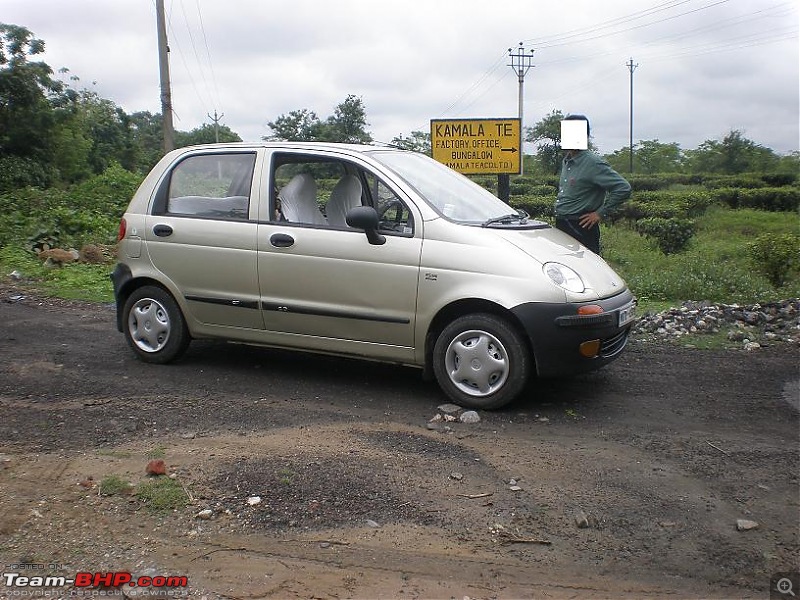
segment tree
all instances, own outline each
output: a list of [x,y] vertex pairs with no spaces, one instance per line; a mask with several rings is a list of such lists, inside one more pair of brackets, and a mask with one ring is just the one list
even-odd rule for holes
[[738,174],[748,172],[771,171],[776,169],[780,161],[779,157],[771,150],[759,145],[743,136],[742,132],[737,130],[731,130],[721,142],[714,140],[706,140],[696,150],[687,152],[688,164],[691,171],[696,173],[701,172],[728,174]]
[[287,115],[281,115],[273,122],[268,122],[268,126],[273,130],[272,136],[265,136],[263,140],[286,141],[313,141],[318,139],[319,131],[321,124],[317,116],[314,112],[307,109],[293,110]]
[[328,117],[323,127],[320,139],[327,141],[363,144],[369,143],[373,140],[371,134],[366,131],[368,124],[366,120],[366,111],[361,98],[351,94],[335,108],[333,116]]
[[[634,147],[634,172],[642,174],[669,173],[679,172],[682,168],[685,159],[678,143],[662,143],[657,139],[653,140],[640,140]],[[610,165],[618,171],[623,172],[628,171],[630,167],[630,149],[626,147],[618,150],[606,157]]]
[[213,143],[217,142],[217,136],[220,143],[229,142],[238,142],[242,141],[240,136],[231,130],[228,126],[222,125],[217,128],[213,125],[206,123],[188,132],[176,131],[176,147],[183,147],[193,145]]
[[558,173],[561,165],[560,135],[560,122],[565,118],[561,110],[553,110],[550,114],[535,124],[533,128],[526,128],[525,140],[535,144],[537,149],[536,158],[545,173]]
[[431,136],[429,132],[412,131],[410,137],[404,138],[402,134],[392,139],[390,143],[394,146],[404,149],[425,154],[429,156],[432,154],[431,143]]
[[51,156],[54,119],[49,97],[62,92],[62,84],[52,78],[52,70],[45,62],[34,62],[28,59],[44,52],[44,41],[34,38],[31,31],[23,27],[0,23],[0,156],[11,156],[24,157],[46,162]]
[[263,137],[267,140],[304,141],[322,141],[352,143],[368,143],[372,141],[372,137],[367,131],[366,112],[362,99],[353,95],[348,95],[346,99],[335,108],[333,115],[328,117],[323,123],[314,112],[307,109],[294,110],[287,115],[282,115],[267,125],[274,131],[272,135]]

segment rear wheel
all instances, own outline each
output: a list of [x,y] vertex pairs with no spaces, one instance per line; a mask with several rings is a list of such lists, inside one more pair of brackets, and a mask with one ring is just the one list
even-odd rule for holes
[[494,409],[508,404],[522,391],[530,374],[531,357],[524,339],[506,320],[490,314],[473,314],[460,317],[448,325],[440,334],[435,344],[433,354],[433,368],[438,384],[449,398],[461,406],[482,409]]
[[125,337],[131,347],[140,359],[146,362],[163,364],[177,359],[184,353],[190,342],[190,337],[182,314],[177,304],[171,295],[161,288],[153,286],[144,286],[134,291],[125,303],[123,315]]

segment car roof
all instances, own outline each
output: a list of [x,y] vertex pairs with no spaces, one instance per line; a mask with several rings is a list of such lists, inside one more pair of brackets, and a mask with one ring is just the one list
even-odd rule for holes
[[387,144],[367,144],[324,142],[274,141],[262,141],[260,142],[231,142],[204,144],[184,147],[176,150],[221,149],[247,149],[260,148],[283,149],[318,150],[347,150],[353,152],[362,152],[378,150],[391,150],[404,151],[403,149]]

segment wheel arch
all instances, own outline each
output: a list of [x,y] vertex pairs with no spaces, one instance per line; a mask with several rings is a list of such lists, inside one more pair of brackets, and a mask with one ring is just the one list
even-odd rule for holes
[[137,277],[133,277],[129,275],[128,277],[123,276],[119,280],[115,280],[116,321],[117,329],[123,333],[124,323],[123,309],[128,299],[136,290],[146,286],[152,286],[160,288],[170,295],[175,300],[178,307],[182,310],[181,306],[173,291],[168,288],[161,282],[156,279],[147,276]]
[[471,298],[458,300],[441,308],[431,321],[426,334],[425,343],[425,358],[423,370],[423,375],[426,380],[432,380],[434,377],[432,364],[433,350],[437,339],[446,326],[455,319],[468,314],[482,313],[494,315],[505,320],[521,331],[535,371],[536,367],[536,362],[531,341],[520,320],[511,311],[496,303],[485,299]]

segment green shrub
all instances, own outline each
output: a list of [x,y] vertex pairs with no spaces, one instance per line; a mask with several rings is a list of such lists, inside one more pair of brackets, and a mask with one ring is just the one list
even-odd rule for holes
[[775,287],[782,287],[789,279],[792,274],[797,272],[800,267],[800,235],[794,234],[779,234],[769,233],[758,236],[755,241],[748,245],[748,254],[757,270],[769,279]]
[[26,187],[45,187],[51,184],[55,178],[55,170],[33,159],[10,155],[0,157],[0,190],[13,190]]
[[717,189],[725,187],[751,189],[763,187],[766,185],[762,177],[756,174],[742,174],[738,175],[709,175],[704,178],[703,185],[710,189]]
[[797,180],[798,176],[797,173],[770,173],[761,175],[762,180],[766,183],[767,186],[776,187],[786,186],[794,184]]
[[796,187],[785,186],[783,187],[764,187],[756,189],[734,188],[721,188],[714,191],[713,196],[715,200],[732,208],[751,208],[775,212],[796,211],[800,205],[800,189]]
[[800,189],[792,187],[774,187],[766,188],[741,190],[739,197],[739,208],[751,208],[775,212],[792,211],[796,211],[800,206]]
[[671,184],[664,177],[655,175],[631,175],[626,176],[634,192],[647,191],[654,191],[667,188]]
[[709,193],[703,190],[674,191],[668,190],[635,192],[628,202],[624,203],[617,212],[615,219],[626,218],[634,221],[649,218],[694,218],[703,215],[710,206],[714,204],[715,200]]
[[117,217],[122,215],[136,190],[143,180],[142,176],[129,172],[117,163],[113,163],[101,174],[93,177],[75,186],[70,190],[69,199],[73,208],[83,208],[93,210],[101,210]]
[[531,217],[538,219],[553,219],[555,216],[554,208],[555,208],[555,196],[535,196],[525,195],[523,196],[511,196],[509,203],[513,208],[517,208],[525,210]]
[[690,219],[651,217],[636,222],[636,230],[640,233],[655,240],[659,248],[665,255],[674,254],[682,251],[686,246],[695,233],[695,223]]

